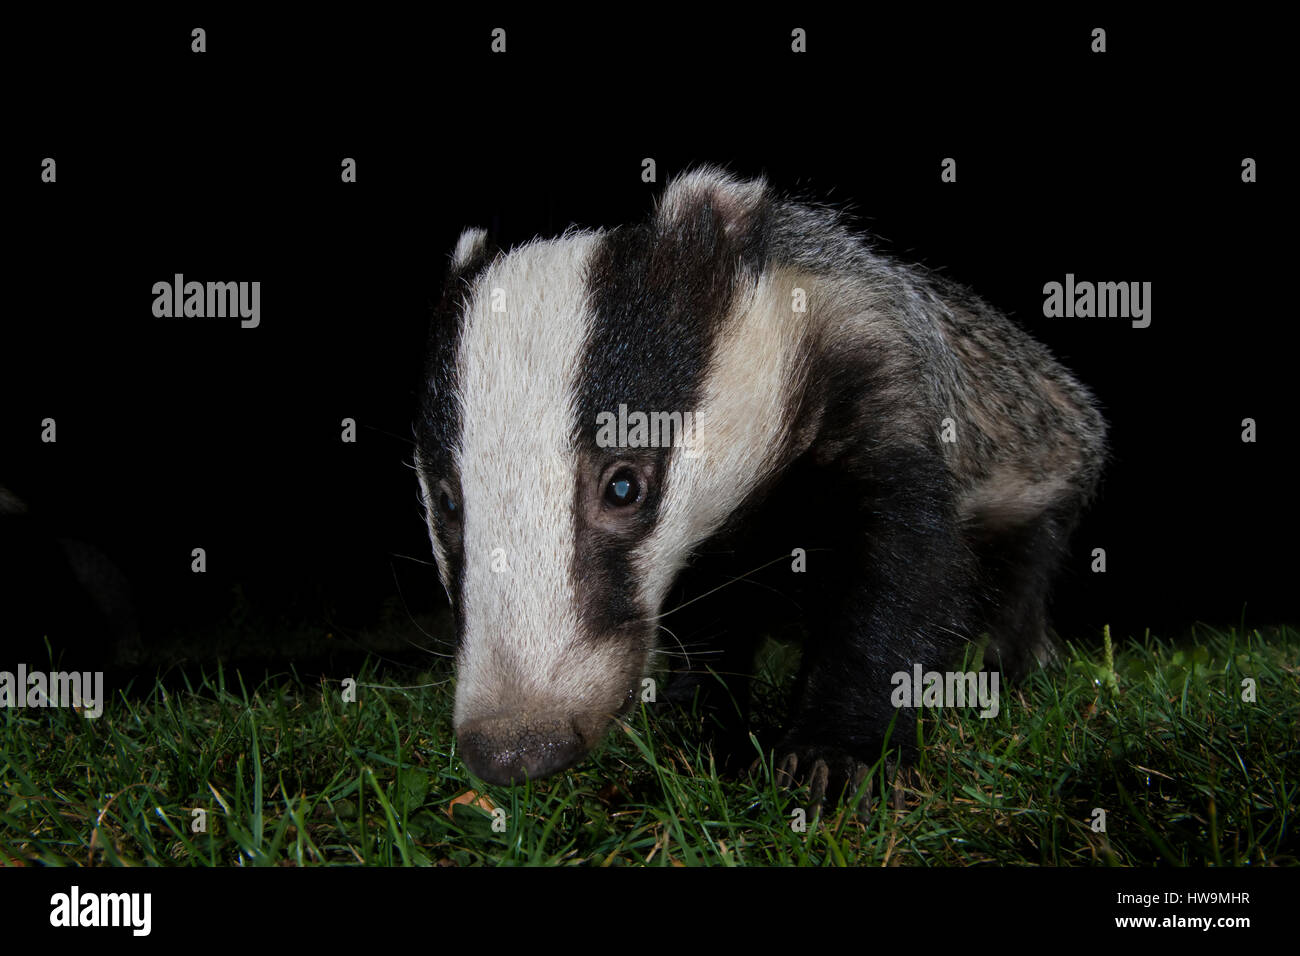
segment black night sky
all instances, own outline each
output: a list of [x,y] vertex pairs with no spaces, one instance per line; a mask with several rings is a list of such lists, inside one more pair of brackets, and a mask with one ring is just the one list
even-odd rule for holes
[[[811,53],[793,58],[786,25],[511,25],[506,57],[488,53],[489,23],[276,26],[210,21],[208,54],[189,53],[189,23],[76,27],[29,37],[49,63],[48,80],[22,89],[5,152],[8,304],[0,344],[0,484],[29,503],[29,518],[0,525],[6,644],[31,657],[35,630],[54,628],[70,649],[92,640],[52,567],[57,537],[91,542],[130,578],[144,641],[232,622],[233,594],[253,622],[355,636],[393,611],[426,613],[444,602],[429,561],[409,448],[429,311],[460,228],[486,225],[504,246],[576,225],[611,226],[640,219],[673,174],[701,161],[768,177],[780,189],[851,205],[862,226],[898,257],[941,269],[1020,322],[1099,395],[1111,427],[1112,458],[1101,493],[1075,538],[1075,562],[1058,587],[1057,617],[1083,638],[1107,622],[1120,634],[1174,633],[1193,622],[1255,626],[1296,620],[1294,342],[1276,225],[1285,171],[1267,98],[1242,94],[1236,36],[1224,33],[1212,58],[1196,34],[1116,24],[1105,56],[1087,52],[1088,22],[978,23],[870,22],[857,33],[807,20]],[[261,281],[261,325],[153,317],[151,286],[178,273],[202,281]],[[1044,282],[1079,279],[1152,282],[1152,324],[1042,317]],[[357,159],[358,183],[339,182],[342,157]],[[955,156],[959,181],[940,183],[939,162]],[[1088,571],[1091,548],[1106,548],[1107,573]],[[192,548],[207,549],[207,574],[190,573]],[[1242,158],[1257,159],[1259,183],[1242,183]],[[659,184],[641,182],[642,158],[656,159]],[[58,183],[40,182],[40,162],[55,157]],[[345,417],[358,422],[357,443],[338,440]],[[57,420],[57,443],[40,441],[44,418]],[[1257,421],[1258,441],[1241,442],[1242,419]],[[1177,100],[1159,96],[1162,76],[1180,89]]]

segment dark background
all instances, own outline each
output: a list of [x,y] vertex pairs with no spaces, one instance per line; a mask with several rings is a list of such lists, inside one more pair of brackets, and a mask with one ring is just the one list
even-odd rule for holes
[[[416,616],[444,602],[430,559],[409,458],[427,316],[460,228],[488,225],[504,246],[569,226],[613,226],[641,218],[672,175],[701,161],[767,177],[780,189],[846,204],[888,251],[943,270],[1022,323],[1098,394],[1111,427],[1112,461],[1058,591],[1058,623],[1066,636],[1085,637],[1107,622],[1120,634],[1174,633],[1194,621],[1254,626],[1296,620],[1292,307],[1283,307],[1283,161],[1274,140],[1284,123],[1270,25],[1142,23],[1126,16],[1008,18],[765,16],[739,23],[660,18],[640,10],[593,20],[461,19],[238,20],[201,14],[144,22],[31,20],[13,31],[15,105],[4,158],[8,304],[0,338],[0,483],[28,501],[32,515],[5,541],[7,645],[28,654],[34,630],[62,629],[71,648],[88,632],[42,569],[38,538],[69,536],[94,543],[130,577],[145,641],[232,622],[286,623],[352,638],[397,608]],[[154,319],[152,285],[178,272],[195,281],[262,281],[262,326],[245,331],[236,320]],[[1153,322],[1042,318],[1043,284],[1071,272],[1080,280],[1152,282]],[[809,54],[789,53],[791,26],[809,30]],[[508,29],[508,54],[488,53],[490,29]],[[1108,28],[1108,53],[1088,52],[1094,25]],[[343,156],[358,160],[358,184],[338,181]],[[208,53],[190,53],[192,26],[208,29]],[[58,184],[39,182],[42,157],[58,160]],[[1107,573],[1088,572],[1090,548],[1106,548]],[[358,443],[339,442],[341,418],[358,420]],[[208,573],[190,573],[190,550],[207,548]],[[1258,160],[1260,183],[1240,182],[1244,156]],[[40,443],[40,421],[57,419],[58,444]],[[939,162],[958,161],[958,183],[940,183]],[[1258,443],[1240,442],[1242,418],[1258,421]],[[642,158],[656,159],[659,183],[641,183]]]

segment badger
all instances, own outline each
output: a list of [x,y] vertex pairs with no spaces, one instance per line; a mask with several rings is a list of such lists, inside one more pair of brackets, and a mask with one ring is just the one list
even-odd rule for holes
[[[701,565],[740,600],[723,644],[752,654],[754,630],[801,615],[805,640],[796,700],[773,752],[789,782],[811,782],[817,800],[879,758],[890,732],[906,759],[912,738],[891,699],[891,675],[944,665],[978,636],[989,641],[985,657],[1010,675],[1053,658],[1045,601],[1081,510],[1094,494],[1105,453],[1105,424],[1093,394],[1019,327],[954,282],[879,254],[834,207],[787,198],[767,183],[704,166],[669,184],[646,222],[610,230],[577,230],[501,253],[481,228],[461,233],[430,328],[414,461],[438,575],[452,603],[456,626],[454,732],[466,767],[488,783],[510,784],[555,774],[585,757],[638,698],[644,676],[687,647],[673,626],[678,581]],[[646,441],[645,420],[692,416],[687,441]],[[765,561],[778,574],[768,588],[744,588]],[[763,595],[790,613],[769,618]]]

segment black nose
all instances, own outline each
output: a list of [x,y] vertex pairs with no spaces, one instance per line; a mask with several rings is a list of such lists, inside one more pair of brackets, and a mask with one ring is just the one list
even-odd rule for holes
[[462,758],[471,771],[482,780],[495,784],[518,784],[526,778],[537,780],[565,769],[581,759],[589,748],[575,728],[575,721],[569,718],[533,718],[517,715],[499,715],[470,721],[461,726],[457,733]]

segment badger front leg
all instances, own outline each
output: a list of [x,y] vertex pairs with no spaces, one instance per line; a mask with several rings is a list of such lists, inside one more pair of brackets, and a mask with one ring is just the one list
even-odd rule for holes
[[811,635],[805,648],[800,695],[789,729],[777,749],[777,768],[787,779],[809,782],[817,805],[827,793],[834,799],[847,784],[858,788],[867,767],[879,757],[887,735],[889,748],[900,747],[907,758],[915,749],[915,708],[897,709],[892,702],[896,673],[911,675],[916,664],[929,671],[947,663],[969,635],[973,562],[957,524],[950,477],[937,450],[910,449],[876,457],[853,471],[847,495],[842,496],[841,527],[834,532],[836,552],[826,556],[827,594],[840,587],[839,601],[833,601],[818,634]]

